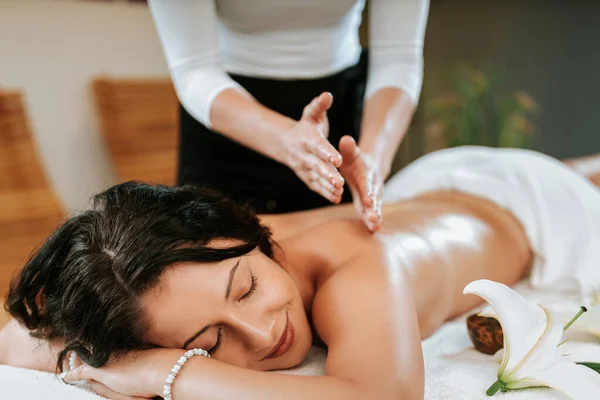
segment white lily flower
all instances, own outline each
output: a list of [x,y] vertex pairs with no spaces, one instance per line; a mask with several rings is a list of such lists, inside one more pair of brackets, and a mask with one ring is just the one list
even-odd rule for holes
[[504,352],[503,359],[498,371],[498,381],[489,388],[486,394],[491,395],[500,390],[520,389],[530,387],[548,386],[562,392],[573,400],[587,400],[598,399],[600,395],[600,375],[588,368],[577,364],[560,355],[557,350],[563,336],[563,326],[559,318],[551,311],[540,305],[532,305],[516,292],[505,285],[487,280],[479,280],[468,284],[463,293],[476,295],[482,298],[492,306],[496,316],[502,327],[504,335]]

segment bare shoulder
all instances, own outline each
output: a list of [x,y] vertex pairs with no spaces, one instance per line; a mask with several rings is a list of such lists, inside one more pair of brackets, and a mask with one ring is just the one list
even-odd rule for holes
[[279,241],[307,231],[328,222],[343,219],[359,219],[356,211],[351,204],[343,204],[302,211],[280,214],[258,215],[260,221],[271,229],[274,239]]
[[352,219],[338,219],[321,223],[287,238],[280,242],[286,253],[291,254],[296,258],[309,256],[312,259],[318,260],[323,268],[334,269],[343,264],[348,260],[365,249],[370,247],[377,242],[373,235],[368,231],[360,220]]
[[423,364],[417,315],[411,290],[410,279],[405,270],[392,261],[385,250],[377,241],[373,241],[359,251],[355,252],[333,271],[317,290],[312,307],[314,329],[328,347],[328,353],[325,371],[327,375],[338,376],[382,391],[382,398],[423,399]]

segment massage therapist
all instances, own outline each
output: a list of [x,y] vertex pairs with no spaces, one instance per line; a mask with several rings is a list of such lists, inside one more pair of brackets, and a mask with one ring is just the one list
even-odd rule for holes
[[309,209],[352,200],[371,231],[381,228],[381,199],[384,179],[390,174],[391,163],[410,123],[421,90],[423,65],[422,49],[429,5],[428,0],[369,0],[369,50],[361,49],[358,32],[365,0],[149,0],[150,8],[180,103],[180,147],[178,183],[208,185],[253,208],[257,213],[280,213]]

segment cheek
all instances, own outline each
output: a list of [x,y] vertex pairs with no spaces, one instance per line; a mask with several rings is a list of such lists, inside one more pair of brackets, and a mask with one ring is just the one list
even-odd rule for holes
[[214,357],[215,359],[228,364],[237,366],[242,368],[251,369],[253,368],[253,360],[248,353],[241,342],[230,337],[225,339],[227,341],[227,345],[223,346],[217,353]]
[[265,288],[265,295],[274,301],[289,303],[299,297],[299,292],[293,280],[284,270],[277,266],[278,270],[272,272],[269,277],[268,288]]

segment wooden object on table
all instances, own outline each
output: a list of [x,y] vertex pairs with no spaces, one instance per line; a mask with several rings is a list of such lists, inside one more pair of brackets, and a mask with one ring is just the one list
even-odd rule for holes
[[44,241],[60,222],[64,215],[62,207],[49,183],[40,161],[36,143],[31,133],[23,95],[17,91],[4,91],[0,89],[0,296],[4,297],[7,292],[10,279],[16,270],[23,266],[30,254]]
[[139,180],[150,183],[176,184],[176,168],[178,152],[178,101],[170,79],[128,79],[100,77],[93,81],[93,93],[102,133],[108,148],[119,181]]
[[480,316],[475,313],[467,318],[467,327],[470,339],[476,350],[485,354],[493,355],[498,351],[503,348],[504,342],[503,330],[497,319],[493,318]]

